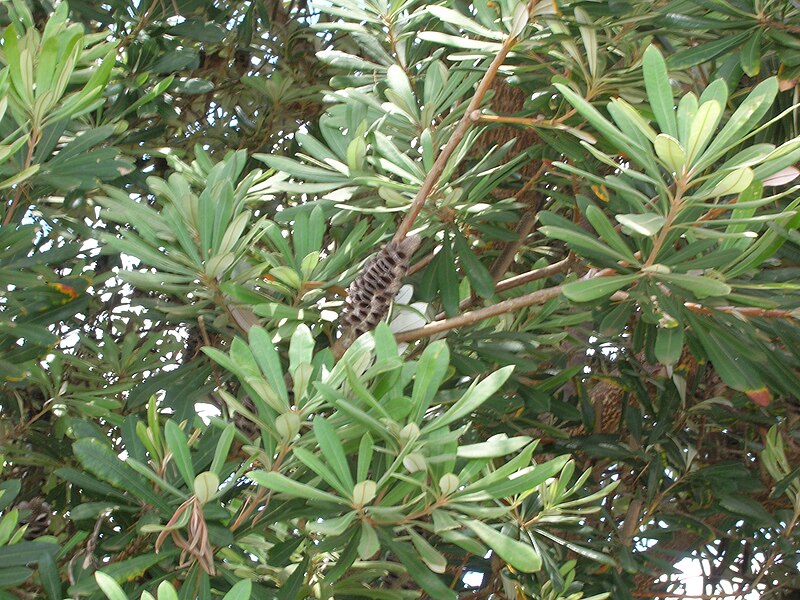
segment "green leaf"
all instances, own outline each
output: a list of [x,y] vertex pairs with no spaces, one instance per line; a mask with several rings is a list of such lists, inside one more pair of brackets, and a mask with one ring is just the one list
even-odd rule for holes
[[650,237],[654,236],[660,231],[664,224],[665,220],[663,216],[653,213],[644,213],[642,214],[624,214],[616,215],[615,218],[620,224],[636,233]]
[[438,264],[436,274],[439,289],[443,306],[447,315],[453,317],[457,315],[459,311],[459,288],[458,279],[455,267],[450,237],[446,235],[440,252],[442,259]]
[[763,81],[756,86],[728,120],[726,124],[715,137],[704,153],[696,168],[701,170],[711,165],[716,158],[727,150],[729,146],[739,143],[742,137],[754,127],[766,113],[774,101],[779,89],[777,78],[772,77]]
[[702,188],[692,196],[699,199],[713,198],[733,194],[737,194],[745,190],[752,182],[754,178],[754,171],[749,167],[733,170],[725,176],[709,190]]
[[[548,225],[539,228],[540,232],[549,237],[567,242],[570,248],[586,255],[598,255],[614,262],[621,261],[628,261],[629,257],[624,253],[610,247],[586,233],[578,230],[572,225],[568,228]],[[540,214],[540,219],[546,215]],[[541,222],[545,222],[543,218]]]
[[424,431],[430,432],[450,424],[469,415],[504,385],[514,368],[512,364],[496,371],[478,383],[474,383],[459,400],[454,403],[444,414],[436,418],[424,427]]
[[104,593],[109,600],[128,600],[127,596],[123,590],[113,578],[101,571],[97,571],[95,574],[95,579],[102,592]]
[[444,22],[449,23],[476,35],[490,39],[499,40],[503,37],[501,32],[496,31],[486,28],[459,12],[455,10],[436,5],[428,5],[425,10]]
[[362,559],[366,560],[374,556],[380,549],[380,542],[376,531],[368,522],[362,522],[358,545],[357,548],[358,554]]
[[158,600],[179,600],[177,593],[171,583],[167,581],[162,581],[157,588]]
[[396,556],[405,567],[408,573],[425,591],[432,598],[439,600],[456,600],[458,595],[446,585],[443,580],[433,573],[429,569],[418,557],[416,549],[404,543],[396,541],[390,534],[380,529],[379,534],[381,543]]
[[455,248],[459,258],[462,270],[468,278],[475,293],[482,298],[490,298],[494,293],[495,285],[491,275],[488,270],[478,258],[474,255],[462,233],[457,229],[454,234],[455,240]]
[[41,556],[46,553],[54,556],[59,550],[59,546],[53,543],[34,541],[27,541],[14,544],[8,546],[0,547],[0,568],[23,566],[37,563]]
[[94,438],[84,438],[76,441],[73,445],[74,454],[87,471],[121,489],[131,493],[144,503],[148,503],[166,512],[171,510],[165,501],[149,487],[133,469],[120,460],[116,454],[105,444]]
[[731,293],[731,287],[725,282],[707,277],[673,273],[658,273],[657,277],[669,283],[674,284],[693,293],[698,298],[725,296]]
[[459,458],[475,459],[476,458],[495,458],[516,452],[527,445],[532,439],[526,436],[516,436],[509,439],[506,434],[498,434],[489,438],[486,442],[482,442],[458,447],[457,454]]
[[687,314],[693,332],[702,345],[715,370],[726,385],[739,391],[754,390],[764,386],[759,375],[747,361],[745,357],[739,354],[729,341],[719,331],[713,331],[706,327],[692,314]]
[[654,142],[654,148],[657,155],[671,170],[674,174],[680,174],[687,162],[687,158],[685,150],[677,139],[667,134],[662,133],[657,136]]
[[588,221],[604,241],[615,250],[629,257],[629,262],[634,263],[638,262],[633,253],[626,243],[616,231],[611,223],[605,215],[602,210],[593,204],[590,204],[585,208],[584,213]]
[[340,482],[348,489],[352,489],[354,483],[345,452],[336,429],[322,416],[315,416],[313,423],[313,429],[317,439],[321,451],[326,461],[332,468]]
[[645,51],[643,58],[643,72],[648,99],[661,132],[677,139],[678,135],[677,123],[675,115],[674,102],[665,61],[659,50],[651,44]]
[[[144,554],[109,565],[96,572],[106,575],[116,582],[130,581],[139,578],[151,567],[159,562],[171,559],[178,553],[177,549],[163,550],[157,554],[153,552]],[[93,578],[85,578],[69,588],[69,595],[88,595],[98,589],[98,582]]]
[[776,527],[778,524],[774,516],[769,512],[758,502],[751,498],[743,496],[724,495],[720,500],[720,505],[725,509],[738,515],[742,515],[748,518],[751,523],[766,527]]
[[251,327],[248,333],[249,343],[254,357],[260,369],[264,375],[271,389],[277,393],[286,411],[289,407],[289,397],[284,378],[284,374],[275,345],[266,331],[260,327]]
[[[33,574],[33,570],[25,567],[13,567],[9,568],[0,568],[0,590],[17,586],[28,580]],[[11,599],[16,598],[16,596],[8,596],[3,599]]]
[[764,29],[761,27],[757,27],[751,33],[739,52],[740,62],[742,69],[748,77],[754,77],[758,75],[761,69],[762,46],[761,46]]
[[223,598],[223,600],[249,600],[252,592],[252,581],[248,579],[243,579],[238,582],[227,592]]
[[565,285],[562,289],[563,295],[573,302],[587,302],[608,296],[621,289],[639,278],[640,274],[632,274],[630,275],[624,275],[603,277],[572,282]]
[[173,456],[176,465],[187,486],[191,489],[194,483],[195,475],[187,440],[186,436],[178,425],[172,420],[168,420],[165,425],[165,438],[167,445]]
[[583,98],[567,87],[559,83],[553,84],[558,90],[579,113],[607,139],[614,144],[616,148],[628,152],[639,152],[643,150],[631,139],[625,135],[609,121],[596,109]]
[[719,39],[681,50],[671,55],[669,59],[669,64],[672,69],[680,70],[687,69],[696,65],[710,61],[720,56],[731,49],[740,45],[750,35],[746,31],[735,35],[727,35]]
[[540,570],[542,565],[542,560],[540,556],[532,546],[513,539],[502,534],[491,527],[479,521],[466,519],[462,522],[470,529],[502,559],[517,570],[526,573],[531,573]]
[[19,493],[21,488],[21,481],[18,479],[7,479],[7,480],[0,482],[0,511],[4,511],[14,500]]
[[447,559],[424,538],[409,527],[408,532],[411,538],[412,544],[417,551],[419,556],[431,571],[435,573],[444,574],[447,566]]
[[668,365],[675,364],[680,358],[682,354],[684,342],[684,333],[682,327],[673,327],[671,328],[662,328],[658,329],[654,350],[656,358],[661,364]]
[[49,600],[62,600],[63,596],[61,592],[61,584],[57,566],[52,554],[48,553],[42,553],[38,561],[38,570],[40,580]]
[[690,164],[699,156],[708,143],[718,124],[722,114],[722,106],[715,101],[711,100],[701,105],[698,109],[690,126],[686,145],[687,159]]
[[386,80],[390,89],[395,92],[396,96],[402,103],[398,106],[411,117],[419,118],[419,113],[417,103],[407,75],[400,65],[394,64],[388,68],[386,75]]
[[293,480],[279,473],[262,471],[252,471],[247,473],[247,477],[262,486],[274,491],[292,496],[314,501],[329,502],[337,504],[347,504],[348,501],[329,493],[321,491],[313,487]]
[[[562,455],[544,463],[528,466],[490,483],[485,489],[486,493],[497,499],[506,499],[532,490],[561,471],[569,460],[569,455]],[[464,492],[469,492],[469,487]]]
[[444,380],[448,370],[450,353],[447,344],[442,340],[437,340],[426,347],[421,356],[416,367],[414,383],[411,398],[413,408],[410,417],[410,422],[420,424],[440,386]]
[[216,473],[219,477],[223,476],[222,468],[223,468],[234,437],[237,429],[233,423],[228,423],[222,431],[218,440],[213,459],[209,470]]

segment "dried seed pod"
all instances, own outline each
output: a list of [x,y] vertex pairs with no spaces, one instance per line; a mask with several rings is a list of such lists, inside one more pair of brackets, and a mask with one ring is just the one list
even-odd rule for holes
[[349,287],[347,302],[340,319],[341,335],[339,343],[345,348],[349,347],[358,336],[375,328],[381,320],[387,316],[393,299],[401,287],[402,279],[408,272],[410,258],[422,242],[418,236],[410,236],[400,241],[392,241],[385,245],[369,263]]
[[29,525],[24,534],[25,540],[32,540],[46,534],[51,522],[52,510],[48,503],[44,501],[41,497],[35,497],[30,500],[21,502],[14,507],[22,513],[19,519],[20,525]]

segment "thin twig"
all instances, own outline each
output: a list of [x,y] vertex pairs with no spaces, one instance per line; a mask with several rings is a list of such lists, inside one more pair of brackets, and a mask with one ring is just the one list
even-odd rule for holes
[[485,95],[488,91],[500,67],[516,41],[515,37],[509,36],[504,42],[479,84],[466,109],[465,113],[447,143],[438,156],[393,237],[393,241],[401,241],[407,236],[420,212],[445,168],[448,160],[464,137],[468,130],[480,117],[479,107]]
[[777,318],[793,318],[797,316],[796,311],[788,309],[766,309],[755,307],[746,307],[728,306],[708,307],[692,302],[685,302],[684,307],[695,312],[703,314],[711,314],[714,312],[720,312],[739,316],[748,317]]
[[[26,182],[18,183],[12,200],[5,213],[2,223],[5,226],[10,224],[19,203],[26,190]],[[28,145],[26,157],[21,171],[25,171],[32,166],[34,150],[39,140],[39,133],[38,129],[33,129],[28,140]]]
[[[544,201],[542,196],[534,191],[534,201],[529,203],[516,229],[517,239],[507,244],[501,254],[495,261],[490,270],[493,279],[496,283],[505,273],[512,262],[518,250],[526,240],[535,227],[537,215]],[[532,187],[536,185],[545,172],[548,163],[544,161],[535,174],[526,181],[522,188],[515,195],[515,199],[519,200],[528,195]]]
[[550,265],[511,277],[499,282],[495,288],[496,293],[501,293],[513,288],[535,281],[546,278],[565,271],[574,263],[574,258],[571,254],[570,256]]

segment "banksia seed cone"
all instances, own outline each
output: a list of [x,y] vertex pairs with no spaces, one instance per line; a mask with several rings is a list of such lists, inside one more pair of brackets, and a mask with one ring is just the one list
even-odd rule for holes
[[28,513],[20,515],[19,522],[20,525],[28,525],[24,535],[25,540],[32,540],[44,535],[49,527],[51,520],[51,507],[41,497],[35,497],[30,500],[21,502],[15,507],[22,513]]
[[375,328],[381,320],[387,316],[393,299],[401,287],[402,279],[408,272],[410,258],[422,242],[418,236],[410,236],[400,241],[392,241],[385,245],[352,283],[349,288],[347,302],[340,319],[341,335],[339,342],[343,348],[348,348],[358,336]]

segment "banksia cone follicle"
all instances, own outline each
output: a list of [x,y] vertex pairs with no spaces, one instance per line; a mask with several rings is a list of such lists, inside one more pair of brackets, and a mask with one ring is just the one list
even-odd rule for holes
[[401,240],[388,242],[367,265],[357,278],[353,281],[348,290],[347,302],[340,318],[341,336],[339,343],[345,350],[360,335],[375,328],[388,314],[393,299],[401,287],[402,279],[408,272],[410,258],[422,242],[418,236],[410,236]]
[[51,522],[51,516],[52,510],[48,503],[44,501],[41,497],[35,497],[30,500],[21,502],[14,507],[19,510],[22,514],[19,519],[19,525],[28,525],[24,535],[26,540],[33,540],[45,534]]

